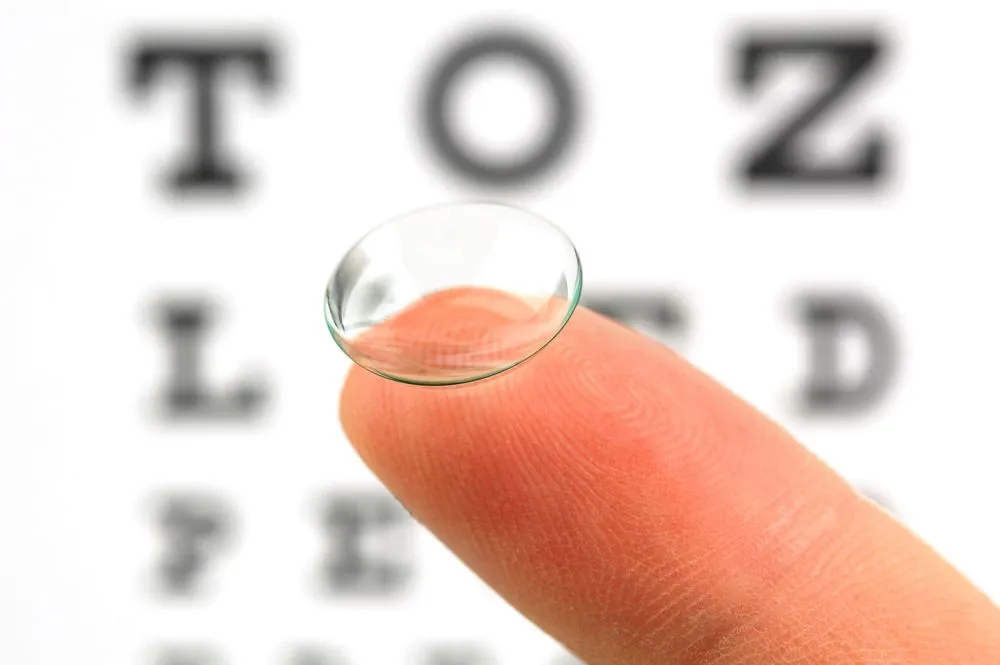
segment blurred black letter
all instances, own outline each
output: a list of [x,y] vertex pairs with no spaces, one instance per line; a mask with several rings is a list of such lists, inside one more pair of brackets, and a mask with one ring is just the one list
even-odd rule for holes
[[[474,35],[446,55],[432,74],[427,88],[423,111],[423,121],[432,146],[448,164],[462,175],[484,184],[501,186],[522,184],[552,167],[565,152],[575,131],[578,118],[576,93],[564,66],[554,54],[529,36],[515,32],[501,31]],[[460,144],[452,125],[451,104],[453,86],[466,69],[489,59],[506,59],[524,63],[539,71],[548,86],[554,106],[554,120],[545,139],[534,151],[511,163],[488,162],[470,153],[469,149]]]
[[220,665],[223,661],[213,650],[206,647],[169,647],[162,649],[154,661],[154,665]]
[[684,309],[679,302],[665,293],[607,292],[589,293],[584,299],[583,304],[596,312],[658,339],[683,330],[685,323]]
[[462,646],[464,647],[440,647],[429,650],[421,661],[421,665],[494,665],[496,660],[483,650],[478,648]]
[[314,646],[315,647],[302,647],[295,650],[289,658],[287,665],[345,665],[346,663],[339,654],[334,651]]
[[796,141],[854,87],[876,62],[883,49],[879,40],[873,36],[835,37],[813,36],[788,37],[768,36],[750,36],[745,39],[739,50],[739,83],[750,92],[759,84],[762,66],[768,61],[784,56],[821,55],[837,67],[827,89],[793,116],[759,147],[753,151],[743,170],[743,176],[752,184],[768,182],[835,185],[840,184],[873,184],[884,171],[885,139],[881,134],[870,135],[856,163],[846,167],[811,167],[796,160]]
[[332,592],[372,595],[387,595],[399,592],[411,578],[413,570],[412,552],[408,542],[414,526],[407,512],[391,496],[380,494],[333,495],[325,501],[323,520],[331,550],[323,567],[324,583]]
[[[803,394],[806,410],[815,413],[854,413],[870,409],[884,396],[896,370],[897,360],[896,340],[891,327],[879,308],[868,299],[851,295],[831,296],[809,295],[801,298],[800,307],[801,316],[808,329],[812,345],[810,372]],[[853,382],[844,377],[842,371],[842,344],[844,337],[853,327],[863,334],[869,350],[867,369]]]
[[884,510],[898,517],[897,511],[894,505],[885,494],[880,491],[870,487],[860,487],[859,490],[864,496],[879,506]]
[[197,590],[197,586],[209,560],[226,544],[231,530],[231,513],[225,504],[215,498],[198,496],[174,496],[168,498],[159,509],[159,524],[166,542],[165,552],[159,566],[160,579],[167,594],[177,596],[188,596]]
[[147,42],[140,46],[132,57],[132,73],[131,82],[134,89],[144,91],[151,86],[157,73],[166,66],[172,65],[185,68],[192,78],[191,156],[189,163],[179,169],[172,178],[172,187],[180,192],[195,189],[217,189],[234,190],[241,185],[241,175],[232,164],[226,162],[219,154],[218,135],[218,110],[217,97],[220,85],[219,72],[224,65],[238,62],[250,68],[259,87],[266,89],[272,88],[275,82],[272,49],[262,41],[255,40],[239,43],[200,44],[187,41],[167,41],[159,44]]
[[170,417],[177,419],[186,417],[229,418],[248,418],[258,413],[263,405],[266,394],[265,388],[256,382],[244,381],[226,393],[214,393],[205,385],[202,374],[201,352],[212,306],[203,301],[181,301],[167,300],[160,306],[162,326],[167,335],[171,349],[171,364],[170,383],[165,395],[166,408]]

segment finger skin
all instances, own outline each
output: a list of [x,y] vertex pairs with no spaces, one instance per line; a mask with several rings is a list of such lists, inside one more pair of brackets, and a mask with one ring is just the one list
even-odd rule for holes
[[[491,380],[446,389],[397,384],[355,367],[349,375],[341,397],[341,419],[346,434],[368,466],[425,526],[519,611],[591,665],[826,665],[830,664],[995,665],[1000,662],[1000,611],[951,567],[873,503],[863,498],[779,427],[665,347],[581,307],[558,338],[530,361]],[[430,308],[423,321],[411,312],[409,326],[438,325],[449,314]]]

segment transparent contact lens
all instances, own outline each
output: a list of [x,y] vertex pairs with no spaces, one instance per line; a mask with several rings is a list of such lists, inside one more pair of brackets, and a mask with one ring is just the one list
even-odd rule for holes
[[353,361],[373,373],[400,382],[421,385],[455,385],[483,379],[515,367],[547,346],[568,322],[580,298],[583,274],[574,244],[558,227],[530,211],[494,203],[460,203],[423,208],[392,219],[373,229],[348,251],[328,281],[325,297],[326,322],[335,341]]

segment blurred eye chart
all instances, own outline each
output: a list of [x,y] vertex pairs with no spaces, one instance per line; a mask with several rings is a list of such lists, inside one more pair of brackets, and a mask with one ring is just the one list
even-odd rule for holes
[[0,508],[0,663],[18,665],[571,665],[577,661],[498,598],[399,506],[355,455],[338,425],[338,394],[349,363],[324,329],[323,286],[339,258],[364,231],[389,217],[432,203],[489,198],[528,207],[562,226],[578,246],[584,267],[584,304],[668,344],[766,413],[946,556],[990,596],[1000,599],[998,347],[996,228],[1000,101],[994,81],[1000,50],[990,3],[833,2],[575,3],[563,1],[326,3],[193,0],[87,3],[5,0],[0,5]]

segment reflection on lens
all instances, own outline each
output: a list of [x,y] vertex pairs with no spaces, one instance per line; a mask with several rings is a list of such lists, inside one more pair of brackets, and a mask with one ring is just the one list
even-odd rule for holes
[[417,385],[453,385],[482,379],[514,367],[545,347],[567,323],[581,296],[582,274],[578,253],[569,238],[550,222],[528,211],[494,203],[461,203],[424,208],[387,221],[366,235],[345,255],[328,282],[325,300],[326,323],[335,341],[358,365],[386,378]]

